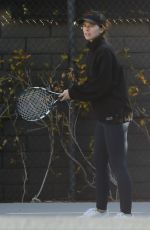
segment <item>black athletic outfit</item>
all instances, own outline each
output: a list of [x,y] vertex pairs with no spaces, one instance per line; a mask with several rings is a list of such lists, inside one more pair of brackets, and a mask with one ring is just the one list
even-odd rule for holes
[[71,98],[77,100],[90,101],[94,110],[98,120],[95,132],[95,149],[94,149],[96,169],[96,182],[97,204],[97,208],[104,210],[107,210],[107,203],[109,188],[108,161],[117,179],[120,198],[120,208],[123,213],[131,213],[131,182],[128,174],[126,157],[127,149],[127,134],[129,122],[132,120],[132,112],[128,98],[126,84],[123,69],[116,57],[110,45],[102,37],[98,37],[91,42],[88,42],[89,51],[88,52],[86,65],[87,75],[87,80],[84,84],[79,86],[75,84],[69,89],[69,94]]

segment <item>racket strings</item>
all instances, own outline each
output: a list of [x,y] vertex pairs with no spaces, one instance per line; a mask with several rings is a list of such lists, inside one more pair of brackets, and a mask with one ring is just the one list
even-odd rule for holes
[[46,115],[52,108],[52,104],[53,105],[55,101],[54,96],[45,90],[39,88],[37,89],[32,89],[27,91],[19,98],[17,106],[18,111],[24,120],[36,120],[40,119]]

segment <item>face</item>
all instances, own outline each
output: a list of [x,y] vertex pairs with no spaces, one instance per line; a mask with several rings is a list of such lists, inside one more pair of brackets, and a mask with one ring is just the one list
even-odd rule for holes
[[100,36],[103,32],[104,31],[103,28],[100,27],[96,24],[90,23],[92,22],[84,21],[82,26],[83,32],[85,39],[89,41],[93,41],[96,37]]

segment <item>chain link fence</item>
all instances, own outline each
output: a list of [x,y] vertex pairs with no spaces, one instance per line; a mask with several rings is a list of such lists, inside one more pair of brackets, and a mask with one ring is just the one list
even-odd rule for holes
[[[47,79],[52,71],[52,76],[57,75],[61,76],[63,70],[69,67],[74,67],[73,59],[81,48],[85,47],[85,43],[83,42],[79,28],[76,29],[73,22],[85,12],[91,9],[95,10],[99,10],[107,16],[114,25],[109,34],[109,39],[117,53],[122,53],[127,58],[124,64],[126,73],[129,77],[129,81],[132,81],[137,75],[138,70],[140,70],[138,77],[144,82],[145,81],[142,70],[144,70],[146,78],[150,81],[150,60],[149,56],[150,50],[150,43],[149,26],[146,25],[150,23],[150,5],[148,0],[72,0],[0,0],[0,70],[2,77],[4,74],[4,81],[10,70],[15,72],[11,54],[14,50],[19,52],[14,54],[15,67],[20,66],[19,60],[26,60],[27,54],[31,54],[29,61],[31,72],[29,71],[27,75],[32,75],[33,84],[37,83],[37,79],[38,73],[42,79]],[[80,199],[89,199],[93,198],[93,189],[89,190],[87,183],[83,184],[83,177],[80,172],[83,171],[83,176],[87,177],[86,173],[80,164],[75,175],[75,165],[70,160],[69,171],[62,172],[63,161],[59,162],[62,175],[55,184],[56,189],[51,192],[51,197],[56,199],[61,196],[66,196],[68,192],[70,197],[74,197],[76,185],[77,187],[76,197]],[[86,155],[81,162],[89,173],[91,167],[86,164],[88,157],[91,161],[91,152],[89,152],[89,143],[92,146],[90,137],[93,126],[93,120],[88,121],[84,119],[79,124],[79,140],[81,147],[85,148]],[[47,143],[42,146],[40,142],[45,143],[47,133],[41,137],[41,130],[39,130],[39,137],[36,135],[27,135],[29,148],[28,154],[31,159],[32,165],[41,168],[41,155],[38,156],[39,161],[36,166],[34,165],[34,161],[37,156],[37,151],[43,152],[42,161],[45,159],[45,165],[47,160],[45,152],[48,154],[44,147],[48,145]],[[0,162],[2,169],[7,167],[11,174],[10,165],[5,161],[10,160],[7,153],[12,151],[12,146],[10,146],[11,150],[6,149],[6,153],[1,154],[2,158],[2,163]],[[57,185],[60,181],[64,182],[64,178],[66,185],[66,189],[69,183],[69,189],[66,191],[61,190],[57,198],[56,193],[58,192]],[[8,142],[6,140],[15,134],[9,134],[9,127],[3,128],[6,135],[1,134],[2,138],[2,145]],[[149,103],[149,93],[146,100],[144,94],[145,105],[143,103],[143,99],[141,99],[141,103],[150,114]],[[70,139],[69,151],[71,157],[75,157],[76,150]],[[68,55],[67,63],[60,65],[60,57],[63,53],[64,60]],[[4,186],[6,199],[8,202],[8,195],[12,193],[11,187],[9,194],[5,185]],[[70,112],[71,121],[74,120],[73,113],[73,108]],[[84,198],[86,189],[88,191],[89,197]],[[39,176],[39,171],[38,169],[36,177],[40,176],[42,182],[42,172]],[[83,71],[85,65],[81,65],[81,71]],[[93,183],[94,173],[90,179]],[[65,181],[69,173],[69,181]],[[6,111],[2,108],[1,115]],[[59,159],[60,151],[55,161]],[[64,170],[66,166],[66,162],[64,160]],[[49,199],[49,191],[47,190],[47,196]],[[29,186],[33,186],[30,180]],[[71,123],[71,130],[73,127],[73,123]],[[134,86],[133,91],[137,92]],[[51,24],[57,25],[59,26],[51,26]],[[16,55],[20,55],[18,60]],[[12,98],[11,92],[10,90],[10,98]],[[87,136],[89,136],[89,140],[87,142]],[[22,174],[17,172],[17,176]],[[33,180],[33,184],[38,183]],[[134,165],[135,159],[132,160]],[[135,145],[131,147],[135,149]],[[86,140],[83,139],[86,135]],[[49,143],[49,139],[46,141]],[[43,162],[43,168],[45,167]],[[66,172],[66,178],[64,175]],[[39,140],[40,136],[41,142]]]
[[[27,0],[1,0],[0,3],[1,9],[0,7],[1,12],[0,21],[2,25],[8,23],[12,20],[13,21],[20,20],[20,22],[24,21],[28,21],[28,20],[33,22],[37,20],[43,20],[43,22],[58,22],[62,23],[67,21],[68,16],[67,9],[69,6],[69,2],[66,0],[31,0],[33,1]],[[149,22],[150,18],[150,5],[148,0],[121,0],[123,1],[115,0],[112,1],[108,0],[75,0],[74,3],[74,8],[72,8],[75,13],[76,18],[80,17],[84,12],[90,9],[99,10],[103,12],[107,17],[115,21],[118,20],[121,22],[124,20],[142,21],[146,21]]]

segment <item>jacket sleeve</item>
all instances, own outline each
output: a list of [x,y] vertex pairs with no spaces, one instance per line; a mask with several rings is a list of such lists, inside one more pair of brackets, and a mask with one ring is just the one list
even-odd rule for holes
[[82,85],[78,85],[74,84],[69,90],[69,94],[72,100],[73,99],[87,101],[92,101],[100,98],[108,94],[111,89],[112,83],[112,60],[113,56],[111,51],[109,49],[105,48],[101,50],[100,51],[96,56],[95,61],[92,68],[92,75],[89,80],[88,80]]

